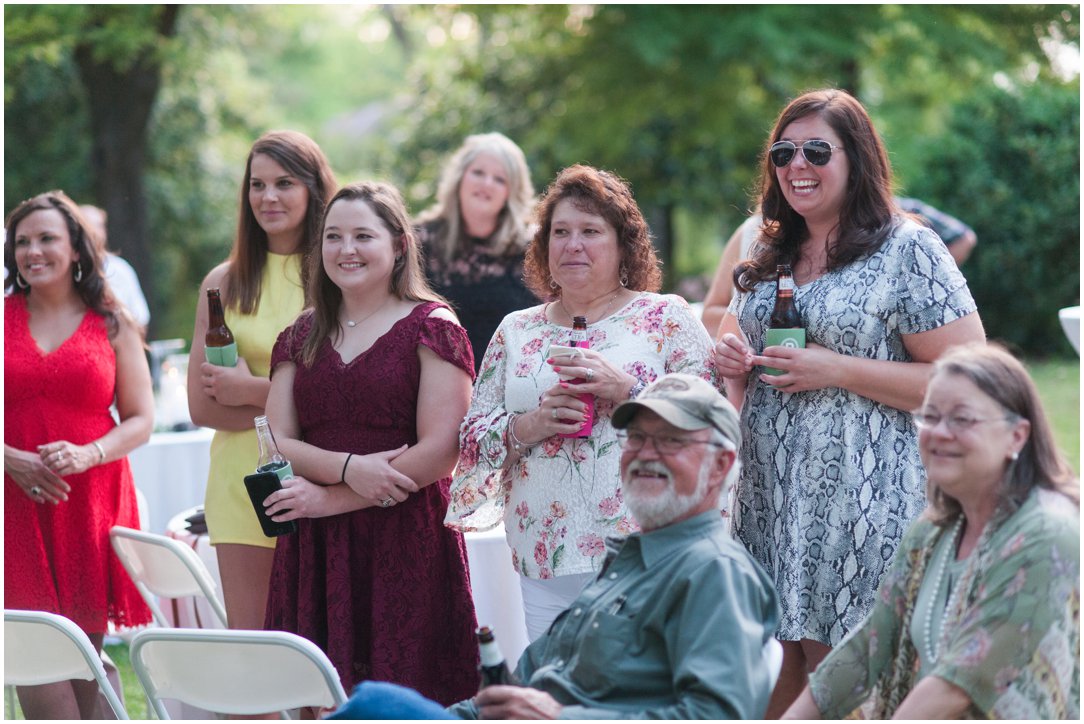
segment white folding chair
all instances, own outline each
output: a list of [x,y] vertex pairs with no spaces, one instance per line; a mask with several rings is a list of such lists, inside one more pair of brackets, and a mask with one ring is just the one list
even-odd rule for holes
[[287,632],[189,629],[145,629],[134,636],[131,647],[131,663],[159,719],[170,718],[161,699],[173,699],[205,710],[222,714],[256,714],[310,707],[339,708],[347,699],[336,671],[327,657],[313,642]]
[[226,612],[217,595],[217,586],[203,562],[192,549],[180,542],[165,536],[115,525],[109,532],[113,548],[152,612],[159,626],[166,627],[170,625],[155,598],[179,598],[189,596],[204,596],[224,629],[227,625]]
[[117,694],[109,683],[101,658],[86,634],[69,619],[52,613],[4,609],[4,686],[29,686],[47,684],[76,679],[96,681],[102,694],[119,719],[129,719],[128,715]]

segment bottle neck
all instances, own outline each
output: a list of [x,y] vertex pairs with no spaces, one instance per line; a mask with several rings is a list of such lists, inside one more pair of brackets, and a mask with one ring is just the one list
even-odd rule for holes
[[482,666],[486,667],[501,666],[504,662],[504,658],[495,640],[485,642],[481,642],[479,646],[480,662]]
[[216,294],[208,294],[208,300],[209,328],[225,326],[224,311],[220,296]]

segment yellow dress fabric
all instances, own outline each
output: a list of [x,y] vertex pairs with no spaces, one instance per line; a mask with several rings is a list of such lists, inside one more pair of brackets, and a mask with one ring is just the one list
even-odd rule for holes
[[[244,485],[244,476],[254,472],[258,457],[255,429],[242,431],[216,431],[210,449],[210,466],[205,497],[205,510],[211,543],[243,544],[273,548],[277,539],[264,536]],[[253,375],[267,378],[273,346],[280,332],[291,324],[302,310],[304,298],[300,280],[301,254],[285,255],[268,254],[262,280],[260,303],[254,315],[242,315],[234,308],[225,309],[225,317],[237,344],[239,356],[245,359]]]

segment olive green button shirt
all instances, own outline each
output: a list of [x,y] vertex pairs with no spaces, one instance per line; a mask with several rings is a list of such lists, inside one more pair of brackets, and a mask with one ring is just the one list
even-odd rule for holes
[[[764,715],[771,691],[763,649],[776,630],[779,614],[776,594],[766,573],[727,532],[718,511],[710,511],[673,525],[620,540],[607,540],[607,556],[599,575],[522,656],[515,674],[528,685],[546,692],[564,706],[561,718],[759,719]],[[470,701],[453,706],[450,712],[469,718],[478,714]]]

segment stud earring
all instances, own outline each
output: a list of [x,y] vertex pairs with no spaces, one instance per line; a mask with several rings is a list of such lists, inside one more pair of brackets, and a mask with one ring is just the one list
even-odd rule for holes
[[1015,451],[1011,453],[1009,457],[1012,462],[1016,462],[1017,461],[1019,457],[1019,451]]

